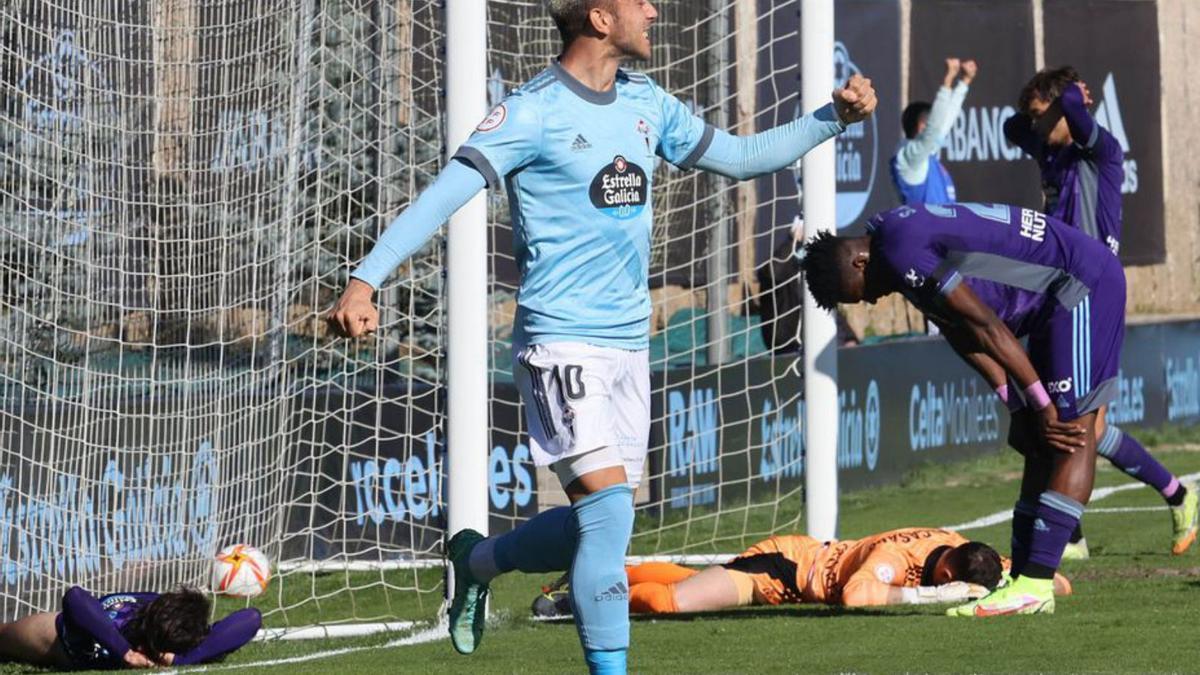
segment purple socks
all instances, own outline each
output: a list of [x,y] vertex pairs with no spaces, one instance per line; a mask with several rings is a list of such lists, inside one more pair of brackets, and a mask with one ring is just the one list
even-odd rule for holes
[[1179,481],[1140,444],[1136,440],[1113,425],[1108,425],[1104,434],[1097,443],[1097,452],[1105,457],[1115,466],[1127,474],[1155,488],[1166,500],[1173,496],[1179,487]]
[[1012,526],[1011,556],[1012,560],[1011,573],[1014,577],[1019,575],[1028,561],[1033,522],[1037,505],[1036,502],[1020,500],[1014,506]]
[[[1079,522],[1085,507],[1077,501],[1053,490],[1048,490],[1040,494],[1029,529],[1027,561],[1021,566],[1019,574],[1028,577],[1048,579],[1052,578],[1061,561],[1062,552]],[[1014,540],[1017,524],[1014,519]],[[1016,564],[1014,555],[1014,569]]]

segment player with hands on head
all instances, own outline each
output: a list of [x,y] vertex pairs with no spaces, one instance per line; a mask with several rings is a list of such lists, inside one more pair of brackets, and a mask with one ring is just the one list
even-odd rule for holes
[[[1067,66],[1039,71],[1021,90],[1018,102],[1019,112],[1004,122],[1006,138],[1037,160],[1041,174],[1044,211],[1107,245],[1114,257],[1119,253],[1122,234],[1122,191],[1125,177],[1124,154],[1120,142],[1092,116],[1088,109],[1094,103],[1088,86],[1073,67]],[[1182,482],[1129,434],[1106,421],[1107,406],[1097,412],[1098,453],[1126,474],[1156,489],[1169,506],[1172,520],[1172,554],[1184,554],[1195,541],[1200,524],[1200,496],[1195,485]],[[1073,534],[1063,557],[1070,559],[1086,559],[1090,554],[1080,526]]]
[[621,68],[622,61],[651,58],[650,28],[659,14],[647,0],[547,0],[563,43],[562,54],[493,109],[431,184],[384,232],[328,315],[335,332],[357,338],[378,328],[378,316],[370,298],[396,266],[421,247],[447,218],[485,187],[508,190],[520,280],[513,334],[514,376],[526,412],[535,464],[554,469],[572,505],[547,510],[502,536],[486,538],[471,529],[454,533],[446,547],[455,578],[449,613],[451,642],[460,653],[474,653],[483,637],[488,582],[506,571],[543,572],[569,570],[576,593],[575,617],[586,661],[592,673],[625,673],[630,634],[623,562],[633,527],[633,491],[642,478],[650,427],[649,320],[651,305],[648,284],[655,164],[663,159],[684,170],[699,169],[742,180],[786,169],[809,150],[871,114],[878,102],[869,80],[857,75],[833,92],[830,104],[788,123],[752,135],[738,136],[714,128],[645,74]]
[[123,668],[149,668],[200,664],[218,660],[243,646],[256,636],[262,624],[261,615],[256,608],[241,608],[210,626],[211,602],[202,592],[185,588],[166,593],[116,593],[98,597],[75,585],[63,595],[61,612],[37,613],[0,626],[0,661],[10,661],[63,670]]

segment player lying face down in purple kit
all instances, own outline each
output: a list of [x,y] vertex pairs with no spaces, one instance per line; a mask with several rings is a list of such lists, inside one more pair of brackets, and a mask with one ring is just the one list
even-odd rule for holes
[[[872,302],[899,291],[939,327],[955,351],[987,380],[1012,412],[1011,444],[1026,457],[1020,496],[1013,519],[1013,573],[1017,581],[974,603],[951,610],[962,616],[1053,612],[1052,580],[1063,550],[1091,494],[1095,470],[1097,410],[1115,399],[1124,320],[1125,280],[1120,263],[1103,244],[1063,222],[1032,210],[1000,204],[906,205],[871,217],[864,237],[838,237],[825,232],[807,243],[802,267],[809,287],[818,304],[831,311],[839,303]],[[1028,353],[1017,338],[1028,336]]]
[[199,591],[187,589],[166,593],[115,593],[97,597],[75,585],[62,597],[62,611],[32,614],[14,622],[0,625],[0,662],[9,661],[62,670],[136,668],[191,665],[215,661],[245,645],[256,635],[262,624],[260,612],[255,607],[238,610],[210,626],[211,605],[207,597]]

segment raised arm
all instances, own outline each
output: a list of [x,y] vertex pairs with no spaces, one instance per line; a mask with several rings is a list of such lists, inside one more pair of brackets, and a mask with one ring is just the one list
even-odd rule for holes
[[356,337],[374,331],[378,326],[378,312],[371,300],[373,294],[393,270],[427,242],[441,224],[485,187],[485,179],[480,172],[458,160],[452,160],[417,200],[390,224],[368,255],[353,272],[351,280],[341,297],[328,314],[327,319],[334,330],[345,336]]
[[1092,153],[1102,163],[1107,162],[1119,166],[1123,164],[1123,150],[1116,138],[1102,128],[1087,109],[1092,103],[1091,96],[1086,84],[1081,81],[1065,89],[1061,97],[1061,106],[1074,142]]
[[783,125],[748,136],[736,136],[721,130],[714,130],[710,144],[703,154],[696,160],[694,167],[739,180],[744,180],[775,172],[792,165],[811,149],[841,132],[845,128],[837,118],[832,105],[826,105],[816,111]]
[[1090,97],[1087,93],[1085,85],[1080,81],[1066,86],[1061,95],[1060,99],[1062,111],[1074,142],[1085,149],[1091,149],[1096,144],[1099,133],[1099,126],[1088,111],[1087,107]]
[[261,614],[257,608],[243,608],[234,612],[212,626],[209,633],[200,644],[187,652],[177,654],[169,659],[167,665],[187,665],[203,663],[215,660],[242,647],[255,637],[262,624]]
[[[928,167],[928,157],[940,150],[962,109],[969,87],[977,72],[977,65],[972,59],[961,63],[958,59],[951,58],[946,60],[947,68],[943,83],[935,96],[924,128],[913,138],[904,143],[897,154],[898,167],[904,180],[911,184],[923,183]],[[956,84],[955,80],[961,72],[963,77]]]
[[[813,148],[843,131],[847,125],[862,121],[872,113],[878,101],[869,79],[856,74],[842,87],[833,92],[831,104],[786,124],[748,136],[736,136],[703,124],[674,97],[664,96],[664,112],[666,136],[660,144],[660,155],[683,168],[698,168],[739,180],[743,180],[772,173],[788,167]],[[674,130],[692,130],[694,136],[697,125],[704,127],[704,133],[685,156],[682,150],[686,145],[679,141],[688,135]]]

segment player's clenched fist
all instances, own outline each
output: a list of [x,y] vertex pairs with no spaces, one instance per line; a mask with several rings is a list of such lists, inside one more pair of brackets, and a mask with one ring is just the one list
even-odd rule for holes
[[877,98],[870,79],[857,74],[851,76],[844,86],[833,91],[832,98],[834,107],[838,117],[842,123],[847,125],[862,121],[871,115],[877,104]]
[[379,314],[372,301],[373,288],[368,284],[357,279],[352,279],[342,295],[325,317],[334,332],[344,337],[357,337],[374,332],[378,328]]

